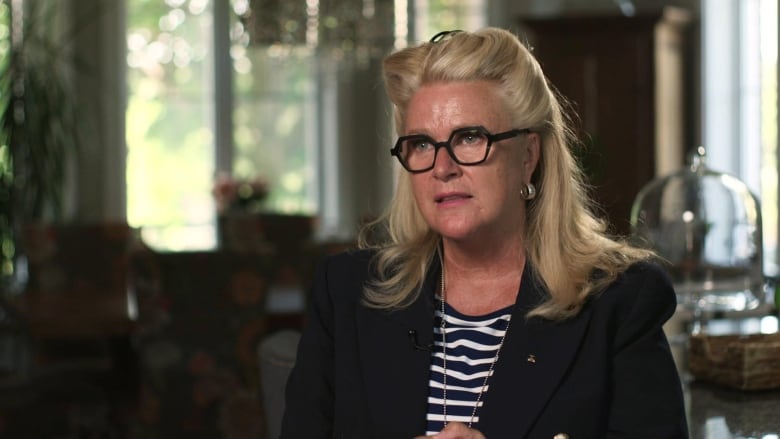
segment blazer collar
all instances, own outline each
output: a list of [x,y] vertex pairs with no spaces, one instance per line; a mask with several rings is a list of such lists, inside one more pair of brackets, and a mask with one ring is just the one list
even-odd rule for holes
[[526,318],[527,313],[548,295],[541,286],[532,270],[526,266],[510,326],[503,346],[480,411],[479,429],[487,437],[504,437],[511,427],[513,437],[521,438],[526,436],[566,373],[578,350],[590,319],[590,307],[586,307],[575,317],[559,323],[539,318]]

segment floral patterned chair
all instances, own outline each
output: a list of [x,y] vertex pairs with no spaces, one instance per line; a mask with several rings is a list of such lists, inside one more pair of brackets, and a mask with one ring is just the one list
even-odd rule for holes
[[[97,222],[93,223],[30,223],[23,227],[20,243],[28,262],[28,278],[22,291],[14,298],[21,324],[14,332],[21,341],[18,353],[23,369],[11,380],[0,380],[0,437],[118,437],[125,428],[126,414],[135,403],[136,386],[131,335],[134,328],[134,300],[128,289],[129,254],[141,244],[137,231],[122,222]],[[13,355],[4,348],[2,355]]]
[[218,222],[218,228],[220,239],[220,248],[231,251],[263,250],[273,253],[273,260],[269,279],[269,330],[298,329],[302,326],[305,296],[314,267],[312,262],[313,234],[319,220],[315,216],[303,215],[275,214],[264,212],[255,214],[240,214],[232,213],[221,215]]
[[136,344],[140,362],[140,393],[130,437],[147,438],[264,438],[266,433],[256,352],[259,341],[268,330],[264,311],[271,255],[261,252],[220,250],[215,252],[192,252],[160,253],[150,251],[140,252],[133,257],[133,283],[140,307],[136,336]]
[[23,228],[22,247],[29,263],[29,279],[19,302],[27,317],[28,323],[33,335],[45,338],[76,338],[103,337],[109,335],[124,335],[131,332],[134,322],[134,299],[128,292],[128,259],[133,250],[142,246],[138,231],[121,222],[69,224],[28,224]]

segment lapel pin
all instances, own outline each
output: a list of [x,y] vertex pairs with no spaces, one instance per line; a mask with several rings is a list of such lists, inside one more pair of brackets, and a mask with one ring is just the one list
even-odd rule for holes
[[536,363],[536,358],[534,354],[530,354],[527,358],[527,362],[532,364]]

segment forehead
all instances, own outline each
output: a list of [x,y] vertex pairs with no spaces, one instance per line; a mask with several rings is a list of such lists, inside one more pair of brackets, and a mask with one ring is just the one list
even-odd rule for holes
[[509,116],[503,101],[500,96],[498,84],[488,81],[471,81],[467,82],[439,82],[421,86],[412,97],[408,105],[405,124],[407,132],[416,132],[433,133],[443,130],[447,131],[466,126],[482,125],[490,130],[507,127]]

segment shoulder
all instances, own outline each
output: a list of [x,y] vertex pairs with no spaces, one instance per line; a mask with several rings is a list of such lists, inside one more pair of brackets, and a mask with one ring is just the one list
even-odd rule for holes
[[352,249],[325,256],[318,262],[318,271],[325,271],[332,274],[348,274],[353,277],[356,273],[367,273],[374,255],[376,251],[361,249]]
[[362,292],[363,286],[370,278],[372,259],[375,252],[368,250],[353,249],[328,255],[321,258],[316,265],[313,285],[314,295],[325,295],[330,296],[334,299],[338,297],[348,297],[354,299]]
[[617,304],[629,304],[637,300],[646,300],[652,302],[667,303],[676,301],[671,281],[667,273],[658,263],[650,261],[640,261],[631,265],[600,293],[596,297],[597,301],[613,302]]
[[664,268],[656,262],[649,260],[644,260],[635,263],[630,266],[622,273],[618,277],[609,288],[616,289],[624,289],[634,291],[643,291],[649,288],[659,288],[672,290],[672,286],[670,278]]
[[628,332],[648,330],[652,327],[661,327],[672,315],[676,308],[676,296],[670,279],[667,273],[658,263],[649,261],[642,261],[634,264],[621,274],[601,293],[593,298],[590,304],[594,313],[603,317],[615,324],[617,329],[624,329]]

